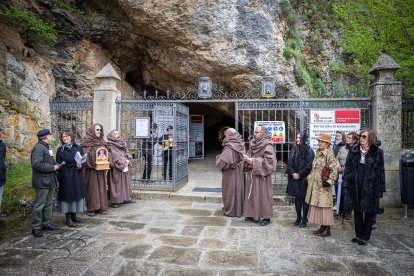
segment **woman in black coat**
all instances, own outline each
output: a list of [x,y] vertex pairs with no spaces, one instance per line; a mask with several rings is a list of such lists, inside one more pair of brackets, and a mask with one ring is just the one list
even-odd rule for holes
[[[308,135],[305,133],[297,134],[294,148],[290,153],[287,166],[288,182],[288,195],[294,197],[295,197],[295,209],[296,207],[297,218],[294,224],[295,226],[306,227],[308,219],[307,218],[309,207],[305,200],[308,184],[307,177],[311,170],[314,157],[314,152],[307,143],[307,139]],[[303,210],[303,216],[302,213],[302,208]]]
[[70,131],[63,131],[60,136],[61,143],[63,144],[57,149],[56,160],[60,165],[62,162],[66,162],[60,169],[58,175],[59,184],[58,195],[58,211],[66,214],[66,224],[70,227],[75,227],[74,222],[82,222],[76,215],[77,212],[85,212],[85,195],[82,174],[82,165],[74,159],[78,151],[81,157],[84,153],[82,147],[74,142],[74,134]]
[[375,144],[375,135],[371,129],[364,129],[360,132],[359,144],[352,148],[348,154],[343,177],[343,186],[345,198],[344,203],[345,212],[349,212],[354,209],[355,227],[356,237],[351,241],[360,245],[365,245],[369,239],[372,231],[373,219],[379,208],[379,201],[385,191],[385,179],[383,151]]

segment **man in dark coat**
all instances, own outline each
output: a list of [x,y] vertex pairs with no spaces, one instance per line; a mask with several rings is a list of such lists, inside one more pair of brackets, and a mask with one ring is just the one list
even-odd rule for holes
[[43,230],[59,230],[59,227],[52,223],[52,197],[56,183],[56,178],[55,171],[59,170],[59,165],[55,164],[53,157],[53,151],[48,148],[53,138],[49,129],[42,129],[37,134],[39,141],[33,148],[31,153],[32,175],[32,186],[35,190],[35,199],[32,211],[32,234],[36,237],[41,237],[42,233],[41,228],[43,224]]
[[158,142],[159,136],[158,138],[157,128],[157,124],[153,122],[150,131],[150,137],[143,142],[143,156],[145,160],[145,163],[143,175],[142,179],[144,180],[148,179],[148,181],[151,177],[152,167],[152,163],[154,151],[154,149]]
[[[308,183],[307,177],[311,171],[313,160],[315,155],[313,150],[307,143],[307,139],[308,135],[305,132],[301,134],[297,134],[295,147],[291,152],[288,161],[287,169],[288,179],[288,195],[294,197],[295,197],[295,205],[297,216],[294,226],[306,227],[308,219],[307,218],[309,206],[305,201]],[[302,208],[303,210],[303,216],[302,213]]]
[[1,126],[0,128],[0,213],[1,211],[1,207],[3,194],[3,190],[6,180],[6,170],[5,161],[6,151],[6,147],[5,143],[1,140],[3,131],[4,130]]
[[347,159],[343,179],[343,187],[345,195],[344,206],[345,212],[349,212],[354,209],[355,229],[356,237],[351,241],[360,245],[365,245],[369,239],[372,231],[373,220],[379,209],[379,199],[383,197],[383,193],[386,191],[385,183],[384,160],[383,152],[375,143],[375,137],[371,129],[361,129],[359,144],[350,150]]

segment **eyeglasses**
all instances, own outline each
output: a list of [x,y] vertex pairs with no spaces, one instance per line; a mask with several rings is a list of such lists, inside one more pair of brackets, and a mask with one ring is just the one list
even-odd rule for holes
[[103,129],[96,129],[96,131],[100,131],[99,132]]
[[254,131],[255,134],[260,133],[262,132],[260,131]]
[[367,135],[361,135],[358,137],[365,139],[367,139]]
[[346,139],[351,139],[352,140],[354,138],[350,137],[346,137]]

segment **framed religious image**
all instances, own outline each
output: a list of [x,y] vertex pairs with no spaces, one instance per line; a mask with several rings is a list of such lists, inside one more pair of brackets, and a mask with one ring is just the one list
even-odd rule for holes
[[134,118],[134,124],[135,128],[134,137],[137,138],[149,138],[150,134],[150,118],[148,117],[138,117]]

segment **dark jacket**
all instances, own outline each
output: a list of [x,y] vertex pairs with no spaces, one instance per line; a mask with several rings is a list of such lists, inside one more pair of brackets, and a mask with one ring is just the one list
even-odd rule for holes
[[33,148],[31,153],[32,175],[32,188],[52,188],[56,187],[56,176],[54,172],[54,167],[55,163],[52,156],[50,156],[48,144],[40,141]]
[[0,141],[0,187],[4,186],[6,181],[6,170],[5,161],[6,151],[6,147],[5,143],[1,140]]
[[153,154],[153,150],[155,147],[159,142],[159,138],[157,133],[151,131],[150,136],[149,138],[144,140],[143,143],[143,150],[142,152],[143,156],[152,156]]
[[[301,154],[295,155],[295,150],[292,150],[290,153],[287,166],[288,182],[288,187],[287,191],[288,195],[293,196],[298,196],[302,195],[304,196],[306,195],[308,180],[307,182],[307,177],[311,171],[314,158],[315,155],[313,149],[309,147],[307,152],[301,156]],[[300,178],[296,180],[292,178],[293,173],[298,173]]]
[[74,143],[71,149],[65,147],[62,153],[62,146],[58,148],[56,155],[56,161],[60,164],[64,161],[67,163],[61,167],[58,173],[59,187],[58,196],[58,200],[68,202],[72,202],[77,201],[85,197],[84,187],[82,174],[82,170],[76,167],[76,161],[73,159],[78,151],[82,157],[84,154],[82,147]]
[[344,146],[345,146],[345,144],[341,142],[341,144],[340,142],[337,146],[334,142],[332,146],[332,147],[334,154],[335,158],[337,156],[340,149]]
[[353,147],[348,154],[343,177],[343,188],[345,197],[344,205],[345,211],[355,210],[361,212],[377,214],[379,207],[379,199],[383,197],[383,194],[386,190],[385,183],[384,160],[383,151],[375,144],[370,146],[369,150],[365,158],[365,170],[361,183],[358,183],[358,168],[361,156],[360,149],[360,145]]

